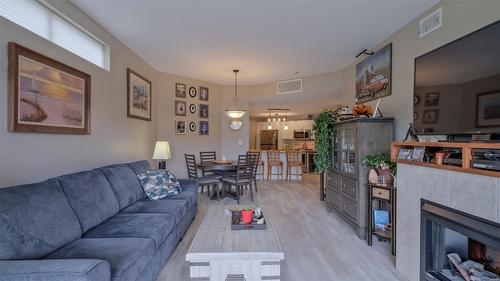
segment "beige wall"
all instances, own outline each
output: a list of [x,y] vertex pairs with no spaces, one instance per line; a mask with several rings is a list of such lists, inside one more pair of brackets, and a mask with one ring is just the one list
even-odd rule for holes
[[[446,0],[439,3],[381,43],[377,48],[381,48],[392,41],[392,95],[382,99],[382,110],[385,116],[395,116],[396,130],[396,139],[401,139],[404,135],[407,124],[412,120],[413,112],[414,59],[417,57],[500,19],[500,1],[458,1]],[[418,40],[417,31],[418,21],[438,7],[443,7],[443,24],[441,28]],[[343,70],[343,103],[352,104],[355,94],[355,62]],[[405,257],[398,255],[396,259],[396,265],[399,271],[410,280],[418,280],[416,273],[418,268],[405,262]]]
[[[266,108],[272,107],[287,108],[291,109],[290,113],[296,115],[304,115],[321,112],[324,109],[340,104],[342,97],[342,93],[343,71],[334,71],[326,73],[303,77],[303,92],[294,94],[282,95],[277,95],[276,90],[276,82],[257,85],[252,86],[248,86],[250,93],[249,99],[252,115],[256,112],[266,112]],[[259,116],[263,118],[268,116]]]
[[[220,156],[221,148],[220,136],[221,134],[221,100],[222,94],[220,86],[213,84],[167,74],[160,74],[159,85],[161,92],[159,95],[157,104],[158,116],[158,139],[169,141],[171,150],[172,158],[167,161],[167,168],[173,172],[179,178],[183,178],[187,176],[184,153],[194,154],[199,160],[199,151],[216,151]],[[209,87],[209,135],[199,135],[199,120],[207,120],[199,118],[199,86]],[[175,100],[187,101],[188,107],[190,103],[196,104],[197,110],[195,114],[191,114],[187,111],[187,116],[175,116],[174,109]],[[198,89],[198,94],[195,98],[191,98],[188,93],[186,98],[175,98],[175,83],[181,83],[186,84],[187,88],[194,87]],[[175,120],[187,121],[186,135],[175,135]],[[191,121],[195,122],[197,126],[196,132],[190,132],[188,126]]]
[[[414,59],[417,57],[500,19],[500,1],[483,0],[479,1],[443,0],[381,43],[375,49],[381,48],[392,41],[392,95],[382,99],[381,103],[383,115],[395,117],[395,139],[403,139],[408,123],[412,121],[413,110]],[[417,34],[418,21],[439,7],[443,7],[443,24],[439,29],[420,39]],[[363,57],[343,70],[343,87],[342,102],[346,104],[352,104],[355,96],[355,66]]]
[[[28,183],[67,173],[93,168],[103,165],[142,159],[150,159],[157,134],[156,118],[157,110],[153,107],[153,121],[149,122],[126,117],[126,69],[129,67],[151,80],[153,88],[153,106],[161,92],[158,86],[159,76],[156,71],[72,4],[68,2],[53,1],[53,5],[111,46],[111,72],[106,71],[0,17],[0,106],[0,148],[1,152],[0,169],[0,186]],[[7,133],[7,44],[11,40],[91,75],[91,134],[83,136],[77,135],[14,133]]]
[[[184,153],[198,154],[200,150],[215,150],[220,156],[221,150],[221,127],[228,125],[222,119],[222,87],[212,84],[158,72],[140,58],[71,3],[66,1],[50,1],[52,5],[110,45],[111,51],[111,72],[105,71],[63,49],[0,17],[0,103],[3,107],[0,116],[0,186],[6,186],[33,182],[59,175],[98,167],[102,165],[146,159],[150,160],[153,166],[157,165],[151,159],[155,143],[157,139],[170,141],[173,158],[167,162],[167,166],[180,178],[186,176]],[[91,75],[91,134],[86,136],[72,135],[12,133],[7,132],[7,44],[11,40]],[[209,116],[210,134],[206,136],[188,132],[184,135],[175,135],[174,124],[174,103],[175,97],[174,88],[176,82],[184,83],[189,87],[207,86],[210,90],[209,104],[210,108]],[[127,118],[126,113],[126,70],[128,66],[151,81],[153,92],[153,117],[151,122]],[[248,148],[248,135],[243,129],[239,138],[244,139],[241,147]],[[198,112],[194,115],[176,119],[198,122]],[[232,153],[233,141],[225,141],[228,153]],[[184,100],[200,105],[197,96],[194,100],[188,97]],[[225,137],[229,138],[237,136],[225,131]]]
[[[152,68],[114,37],[68,1],[54,1],[50,3],[111,46],[111,71],[107,72],[58,47],[4,19],[0,19],[0,104],[5,105],[0,112],[0,186],[31,182],[62,174],[96,167],[102,165],[151,158],[155,141],[159,139],[171,141],[173,159],[166,164],[182,178],[185,174],[183,154],[187,152],[197,153],[201,150],[216,150],[218,154],[229,159],[249,149],[250,126],[247,114],[241,131],[233,132],[228,127],[228,120],[222,111],[231,105],[234,88],[230,86],[220,86],[161,73]],[[89,136],[7,133],[6,107],[7,97],[7,44],[11,40],[92,75],[92,132]],[[443,6],[443,27],[421,39],[416,34],[418,21],[424,14],[381,43],[378,48],[393,42],[393,94],[382,100],[383,115],[396,117],[396,138],[401,139],[408,123],[412,118],[413,74],[414,58],[499,19],[500,1],[457,1],[445,0],[432,9]],[[176,136],[174,130],[173,98],[175,81],[183,82],[190,86],[208,86],[210,90],[210,136],[202,136],[189,133],[185,136]],[[295,99],[305,98],[304,103],[312,104],[320,100],[318,111],[330,103],[353,103],[355,88],[355,62],[342,71],[321,74],[304,78],[304,97],[289,97]],[[149,122],[126,118],[126,70],[128,66],[153,82],[153,121]],[[239,88],[240,106],[244,108],[251,106],[267,107],[276,104],[287,106],[288,100],[276,101],[275,82],[266,84]],[[187,121],[193,118],[188,116]]]
[[[249,149],[250,129],[249,113],[244,115],[242,128],[238,131],[234,131],[229,128],[229,118],[225,115],[224,110],[233,108],[234,86],[222,86],[222,97],[221,102],[222,108],[219,112],[221,120],[221,132],[220,136],[221,150],[221,157],[231,160],[236,160],[239,154],[244,154]],[[250,87],[242,86],[238,86],[238,104],[239,108],[248,109],[249,105],[249,101]]]

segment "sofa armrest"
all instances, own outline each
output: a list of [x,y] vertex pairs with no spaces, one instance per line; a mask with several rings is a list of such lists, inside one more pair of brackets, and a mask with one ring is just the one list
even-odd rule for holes
[[181,179],[180,178],[179,183],[183,191],[187,191],[191,192],[198,193],[198,184],[196,179]]
[[69,280],[76,281],[111,281],[111,271],[109,263],[103,260],[87,259],[71,259],[55,260],[12,260],[0,261],[0,281],[65,281]]

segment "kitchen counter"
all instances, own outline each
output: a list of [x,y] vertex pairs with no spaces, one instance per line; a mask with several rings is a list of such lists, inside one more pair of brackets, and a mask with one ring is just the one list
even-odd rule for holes
[[[285,179],[285,173],[287,165],[286,160],[286,151],[298,151],[302,153],[303,157],[302,161],[304,165],[303,168],[303,173],[314,173],[314,163],[313,156],[318,152],[315,150],[308,150],[310,149],[305,150],[301,149],[297,150],[291,149],[279,149],[280,155],[280,159],[283,163],[283,179]],[[267,179],[267,163],[268,159],[267,154],[267,150],[249,150],[255,152],[261,152],[261,160],[264,161],[264,179]],[[270,180],[278,180],[278,176],[273,175]],[[276,168],[277,167],[273,168],[273,173],[277,173]],[[291,179],[297,179],[297,176],[291,176]]]

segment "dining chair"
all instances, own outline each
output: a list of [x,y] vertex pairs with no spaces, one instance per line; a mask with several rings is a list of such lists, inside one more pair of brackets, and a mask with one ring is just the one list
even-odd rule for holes
[[[200,158],[201,164],[212,162],[216,160],[216,152],[214,151],[210,151],[206,152],[200,152]],[[204,176],[211,173],[210,169],[208,169],[202,168],[202,175]]]
[[[287,150],[286,153],[286,166],[287,164],[285,178],[287,180],[292,177],[290,176],[296,176],[298,180],[299,176],[302,181],[303,177],[303,169],[302,154],[300,151],[296,150]],[[292,173],[292,168],[296,168],[296,173]]]
[[210,189],[212,186],[212,193],[215,191],[218,202],[220,198],[219,193],[219,187],[221,176],[217,175],[208,175],[200,177],[199,178],[196,163],[195,155],[191,154],[185,154],[186,165],[188,174],[188,178],[195,179],[197,180],[198,185],[201,189],[202,194],[206,185],[207,187],[207,196],[210,196]]
[[241,195],[243,194],[243,187],[249,185],[250,185],[250,191],[251,201],[253,201],[252,182],[252,168],[253,162],[248,158],[246,154],[238,155],[238,159],[236,171],[232,176],[222,178],[223,190],[224,193],[227,185],[231,188],[235,185],[236,193],[236,200],[239,205]]
[[[247,154],[248,162],[252,163],[252,177],[251,177],[253,181],[255,189],[255,192],[258,192],[257,184],[257,180],[256,179],[258,174],[257,173],[260,162],[260,157],[261,153],[257,151],[248,151]],[[260,172],[263,173],[263,171]]]
[[[280,151],[278,150],[268,150],[267,153],[268,160],[267,163],[267,180],[269,181],[272,176],[275,175],[279,178],[283,179],[283,161],[280,160]],[[277,167],[277,173],[273,173],[273,167]]]

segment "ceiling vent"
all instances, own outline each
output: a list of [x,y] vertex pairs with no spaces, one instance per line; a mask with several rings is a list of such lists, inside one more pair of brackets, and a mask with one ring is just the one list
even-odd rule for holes
[[289,94],[298,93],[302,92],[302,79],[295,79],[291,80],[279,81],[277,83],[277,95]]
[[418,29],[419,38],[421,38],[430,33],[441,27],[442,23],[442,9],[440,6],[440,8],[436,10],[429,15],[422,19],[419,23],[419,31]]

